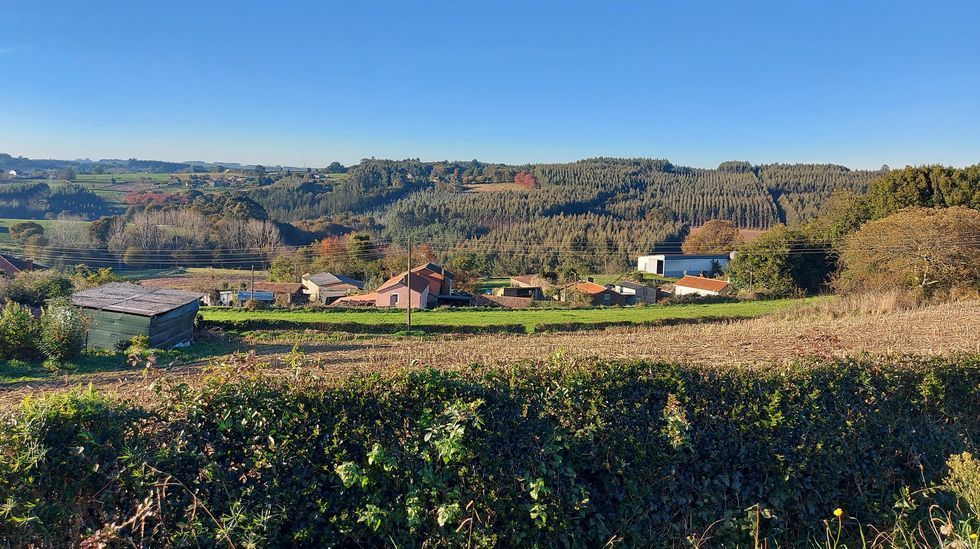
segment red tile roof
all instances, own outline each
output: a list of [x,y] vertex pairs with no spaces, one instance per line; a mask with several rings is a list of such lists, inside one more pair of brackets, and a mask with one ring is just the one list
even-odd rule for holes
[[607,290],[607,287],[591,282],[581,282],[575,285],[571,288],[580,292],[591,295],[595,295],[603,292]]
[[[411,279],[411,286],[413,291],[420,292],[427,288],[431,281],[426,276],[413,272]],[[400,284],[404,285],[405,279],[407,273],[402,273],[389,279],[376,290],[376,293],[382,293],[387,291]]]
[[[417,286],[417,280],[423,280],[428,284],[433,281],[437,282],[441,286],[446,277],[439,273],[433,271],[424,266],[418,267],[412,269],[412,285],[415,290],[422,291]],[[409,272],[406,271],[390,278],[375,290],[380,292],[398,284],[402,283]]]
[[686,275],[674,284],[680,286],[707,291],[720,292],[726,289],[729,285],[728,281],[719,279],[714,279],[697,276]]
[[338,299],[333,302],[333,305],[337,305],[360,306],[369,305],[373,306],[376,302],[378,295],[377,293],[369,293],[369,294],[346,296]]

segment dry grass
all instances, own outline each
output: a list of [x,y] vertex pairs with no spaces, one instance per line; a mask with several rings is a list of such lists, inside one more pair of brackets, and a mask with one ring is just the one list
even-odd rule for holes
[[[933,304],[917,304],[910,307],[889,297],[857,299],[832,307],[821,302],[795,311],[747,320],[662,327],[638,327],[550,334],[419,337],[369,337],[311,332],[261,333],[243,342],[242,351],[255,353],[272,370],[292,373],[289,356],[294,344],[304,354],[303,369],[328,379],[340,379],[355,373],[387,373],[398,369],[430,366],[442,369],[465,369],[474,364],[493,366],[524,362],[544,362],[560,351],[568,360],[613,359],[644,359],[681,362],[708,367],[743,367],[785,364],[807,357],[838,358],[863,354],[941,355],[955,353],[980,353],[980,300]],[[200,380],[207,364],[200,363],[157,370],[145,379],[142,372],[109,372],[0,388],[0,405],[11,403],[33,392],[90,382],[98,388],[143,399],[151,382],[163,374],[193,383]]]
[[354,345],[356,349],[346,350],[336,349],[311,355],[340,369],[350,364],[372,370],[385,370],[415,362],[442,368],[459,368],[473,363],[496,365],[524,361],[541,361],[560,351],[569,359],[653,359],[716,367],[791,362],[805,357],[836,358],[866,353],[936,355],[957,352],[980,353],[980,301],[921,306],[915,309],[864,315],[826,316],[818,307],[805,312],[721,323],[645,328],[617,328],[602,331],[525,335],[491,335],[449,339],[409,340],[391,340]]

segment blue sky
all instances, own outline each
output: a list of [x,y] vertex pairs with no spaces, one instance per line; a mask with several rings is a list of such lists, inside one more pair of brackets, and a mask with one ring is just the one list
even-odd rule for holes
[[563,161],[593,156],[640,156],[666,158],[678,164],[711,167],[724,160],[831,162],[862,168],[928,163],[964,165],[980,161],[980,1],[824,1],[722,2],[608,1],[379,2],[73,1],[0,0],[0,151],[33,157],[143,158],[321,166],[335,160],[348,164],[365,157],[480,160],[517,163]]

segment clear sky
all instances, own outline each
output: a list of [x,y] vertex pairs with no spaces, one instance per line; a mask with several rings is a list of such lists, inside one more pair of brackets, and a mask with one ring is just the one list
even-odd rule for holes
[[364,157],[479,160],[517,163],[573,160],[593,156],[640,156],[666,158],[678,164],[711,167],[724,160],[832,162],[860,168],[928,163],[963,165],[980,162],[980,3],[976,0],[721,1],[611,0],[573,1],[497,0],[480,2],[404,1],[102,1],[0,0],[0,152],[33,157],[74,158],[137,158],[321,166],[335,160],[350,164]]

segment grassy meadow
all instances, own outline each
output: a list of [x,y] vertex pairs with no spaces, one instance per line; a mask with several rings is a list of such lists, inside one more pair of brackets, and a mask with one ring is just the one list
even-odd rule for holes
[[[446,309],[413,312],[412,321],[414,326],[459,326],[478,327],[516,325],[524,325],[530,332],[536,325],[573,323],[588,324],[617,323],[645,323],[675,319],[724,318],[748,318],[788,309],[814,300],[781,299],[776,300],[705,304],[658,305],[626,308],[617,307],[603,308],[559,309],[554,308],[513,310],[499,309],[484,310]],[[230,308],[204,308],[201,313],[205,320],[225,322],[230,321],[282,321],[299,324],[314,324],[327,323],[389,326],[405,324],[405,310],[268,310],[248,311]]]

